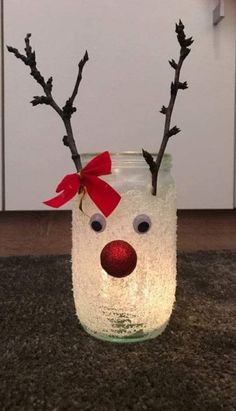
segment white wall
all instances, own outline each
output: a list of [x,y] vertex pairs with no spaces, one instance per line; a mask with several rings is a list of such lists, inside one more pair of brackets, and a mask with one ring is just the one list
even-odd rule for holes
[[[234,208],[236,208],[236,51],[235,54],[235,128],[234,126],[235,134],[234,152],[234,160],[235,158],[234,167]],[[236,48],[236,18],[235,20],[235,50]]]
[[[235,11],[235,0],[226,0],[226,18],[215,28],[212,24],[212,10],[217,2],[213,0],[122,0],[66,0],[6,0],[5,5],[5,42],[23,50],[25,32],[33,32],[32,43],[37,52],[40,69],[45,76],[53,75],[55,99],[62,105],[73,88],[78,62],[87,47],[91,59],[85,67],[83,81],[79,92],[78,111],[73,118],[74,131],[80,152],[109,150],[113,151],[146,149],[156,151],[161,141],[164,117],[158,112],[162,104],[167,104],[169,97],[169,85],[174,72],[168,65],[168,59],[178,55],[178,47],[174,30],[174,23],[180,16],[186,24],[186,33],[195,37],[195,44],[182,72],[182,79],[189,81],[190,89],[179,94],[172,122],[184,131],[169,142],[168,151],[174,155],[174,173],[178,189],[178,207],[183,208],[233,208],[234,160]],[[74,170],[69,152],[62,144],[61,140],[64,133],[63,125],[57,115],[48,106],[33,108],[28,103],[34,95],[41,94],[40,88],[29,76],[27,68],[10,54],[6,52],[6,178],[7,186],[6,197],[8,209],[42,209],[41,200],[51,195],[56,184],[64,174]]]
[[3,3],[4,2],[0,1],[0,211],[2,210],[3,206],[3,196],[2,177],[3,179],[2,173],[3,153],[3,143],[2,128],[3,124],[2,111],[2,97],[3,93],[2,74],[2,57],[3,53],[2,46],[3,39],[2,38],[2,30],[3,18],[2,20]]

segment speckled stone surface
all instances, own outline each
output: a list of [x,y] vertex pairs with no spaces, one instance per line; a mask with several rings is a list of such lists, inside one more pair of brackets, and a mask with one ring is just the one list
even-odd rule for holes
[[82,330],[76,317],[72,294],[70,256],[48,257],[18,257],[0,258],[0,410],[55,410],[102,410],[106,411],[147,410],[236,410],[236,357],[235,353],[236,331],[235,299],[236,293],[236,252],[220,251],[214,252],[180,253],[178,257],[178,273],[177,300],[171,320],[165,332],[154,340],[130,345],[120,345],[99,341],[88,335]]

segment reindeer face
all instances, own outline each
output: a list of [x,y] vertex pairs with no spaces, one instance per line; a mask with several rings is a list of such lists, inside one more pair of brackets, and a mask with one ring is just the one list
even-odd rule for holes
[[[108,274],[119,278],[127,276],[133,272],[136,266],[137,262],[137,255],[136,251],[133,246],[130,245],[129,242],[122,240],[114,240],[107,243],[102,249],[100,257],[101,265]],[[133,227],[135,231],[139,234],[144,234],[148,232],[151,227],[151,219],[146,215],[142,214],[135,217],[133,223]],[[93,230],[99,233],[105,230],[106,226],[106,220],[101,214],[97,213],[91,217],[90,221],[90,225]]]
[[175,298],[175,257],[175,228],[176,224],[175,193],[170,190],[164,200],[141,190],[130,190],[122,194],[122,198],[119,204],[112,214],[106,219],[87,196],[84,202],[83,207],[85,214],[80,211],[76,200],[73,213],[73,247],[72,251],[74,295],[77,311],[80,321],[92,330],[113,334],[117,333],[117,322],[121,315],[126,326],[126,333],[130,335],[141,330],[149,330],[161,327],[168,321]]

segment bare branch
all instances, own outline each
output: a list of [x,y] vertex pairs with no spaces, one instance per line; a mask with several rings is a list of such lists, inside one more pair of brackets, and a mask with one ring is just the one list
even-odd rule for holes
[[45,104],[50,105],[50,101],[49,97],[45,96],[34,96],[33,100],[31,102],[32,105],[35,106],[41,104]]
[[155,170],[156,168],[156,165],[154,160],[151,154],[143,149],[142,148],[143,157],[144,157],[146,161],[149,166],[151,172],[152,174]]
[[171,118],[172,114],[178,91],[180,89],[184,90],[188,88],[187,82],[179,82],[181,68],[185,59],[191,51],[189,47],[193,42],[192,37],[186,38],[184,31],[184,26],[181,20],[179,20],[179,24],[176,24],[177,39],[180,45],[180,53],[178,63],[175,62],[175,60],[169,60],[169,63],[175,71],[174,81],[171,82],[170,93],[170,98],[169,102],[168,107],[162,106],[161,113],[165,115],[165,122],[162,142],[155,162],[155,168],[153,164],[151,170],[150,163],[150,153],[143,150],[143,155],[146,161],[149,165],[152,176],[152,194],[156,196],[157,186],[157,182],[158,174],[163,156],[166,148],[166,146],[170,137],[179,133],[180,129],[176,126],[170,128],[171,124]]
[[88,52],[86,51],[84,56],[79,63],[78,68],[79,66],[78,74],[74,88],[74,89],[71,96],[66,102],[65,106],[63,107],[63,111],[66,117],[70,117],[76,110],[76,109],[73,105],[74,100],[78,92],[79,86],[82,79],[82,75],[83,69],[86,63],[89,59]]
[[170,60],[169,59],[169,64],[170,64],[172,68],[176,70],[177,68],[177,64],[174,59]]
[[168,133],[168,137],[174,136],[174,135],[178,134],[181,130],[176,126],[175,126],[171,128]]
[[184,82],[178,82],[178,89],[180,89],[184,90],[188,88],[188,85],[186,81]]
[[163,105],[160,111],[160,113],[164,114],[165,115],[167,111],[167,108]]
[[36,55],[32,48],[30,44],[30,38],[32,34],[28,33],[25,38],[25,55],[21,54],[17,49],[10,46],[7,46],[8,51],[14,54],[16,58],[20,59],[24,64],[30,67],[32,77],[40,84],[44,91],[45,96],[35,96],[31,102],[33,106],[38,106],[36,105],[43,104],[50,105],[58,114],[61,118],[64,124],[66,129],[67,135],[63,137],[63,143],[70,148],[73,160],[77,171],[80,171],[82,169],[82,165],[79,153],[78,153],[76,145],[70,120],[71,116],[76,109],[73,105],[74,100],[77,94],[80,83],[82,79],[82,74],[83,68],[85,64],[88,60],[88,55],[87,50],[82,60],[81,60],[79,64],[79,70],[78,75],[75,86],[73,92],[71,96],[67,101],[62,110],[58,104],[57,104],[52,95],[52,88],[53,78],[50,76],[46,83],[44,79],[37,67]]
[[25,50],[27,57],[30,57],[32,53],[32,49],[30,45],[30,41],[29,40],[31,36],[31,33],[28,33],[25,38],[25,43],[26,45]]
[[68,140],[68,136],[66,134],[64,137],[63,135],[63,140],[62,140],[64,145],[67,146],[69,146]]
[[9,52],[14,54],[16,58],[22,59],[21,60],[25,63],[23,64],[29,65],[28,62],[27,57],[26,57],[20,53],[19,53],[18,49],[14,48],[10,46],[7,46],[7,48]]
[[52,88],[53,78],[51,77],[47,80],[47,84],[46,82],[47,86],[47,88],[50,94],[52,90]]
[[82,79],[82,74],[84,66],[89,59],[88,53],[87,50],[86,51],[83,58],[81,60],[78,65],[79,69],[78,75],[74,89],[72,95],[70,99],[73,105],[73,103],[75,98],[78,92],[78,90],[80,83]]

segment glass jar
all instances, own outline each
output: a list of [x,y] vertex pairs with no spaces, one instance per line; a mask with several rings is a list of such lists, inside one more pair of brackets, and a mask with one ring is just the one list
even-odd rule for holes
[[[157,195],[153,196],[151,192],[151,172],[141,153],[126,152],[118,154],[111,154],[112,162],[112,174],[100,177],[106,181],[117,191],[121,194],[121,201],[109,217],[105,218],[87,194],[83,201],[83,211],[79,209],[80,201],[79,196],[74,200],[72,218],[72,257],[73,289],[76,313],[84,329],[91,335],[100,339],[115,342],[135,342],[153,338],[162,333],[168,323],[175,300],[176,278],[176,201],[175,184],[170,173],[171,165],[171,157],[168,153],[164,155],[158,176]],[[96,155],[82,155],[83,166]]]

